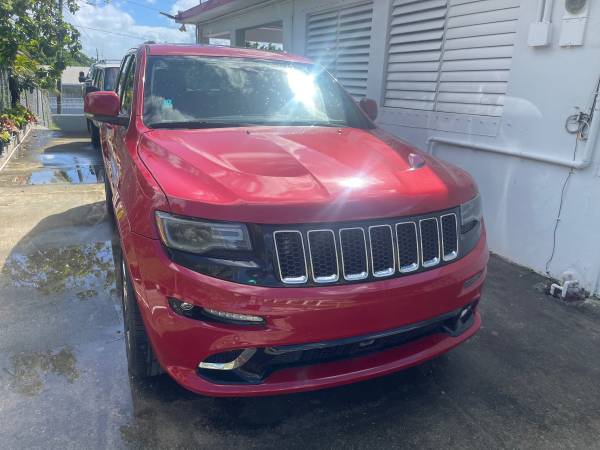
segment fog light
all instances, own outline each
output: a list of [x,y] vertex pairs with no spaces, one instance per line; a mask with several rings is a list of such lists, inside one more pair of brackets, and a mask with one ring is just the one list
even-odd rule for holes
[[[228,352],[221,354],[212,356],[201,362],[198,367],[201,369],[220,370],[234,370],[240,367],[250,360],[257,350],[251,347],[240,352]],[[224,362],[218,360],[227,359],[231,356],[231,360]],[[220,361],[218,362],[212,362],[214,361]]]
[[249,322],[255,324],[260,324],[264,323],[264,319],[258,316],[234,313],[221,311],[207,308],[204,308],[203,311],[208,315],[221,319],[238,322]]
[[193,319],[209,322],[216,322],[240,325],[254,326],[258,325],[262,325],[266,322],[262,317],[258,316],[243,314],[222,311],[193,305],[193,304],[179,300],[170,298],[169,303],[174,312],[179,315]]

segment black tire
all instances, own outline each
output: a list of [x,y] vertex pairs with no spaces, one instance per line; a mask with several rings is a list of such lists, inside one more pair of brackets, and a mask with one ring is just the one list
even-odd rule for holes
[[150,344],[139,308],[135,294],[125,262],[124,258],[121,258],[122,284],[122,304],[124,323],[124,332],[129,375],[133,378],[138,379],[142,379],[158,375],[162,372],[159,364],[155,357]]
[[107,215],[108,213],[109,217],[114,218],[114,208],[112,200],[112,191],[107,175],[106,170],[104,174],[105,200],[106,204]]
[[97,127],[92,123],[90,125],[91,130],[90,132],[92,145],[96,148],[100,148],[100,139],[99,128]]

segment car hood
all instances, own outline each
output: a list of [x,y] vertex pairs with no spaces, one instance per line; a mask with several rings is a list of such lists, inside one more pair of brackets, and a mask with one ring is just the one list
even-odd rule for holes
[[[250,127],[201,130],[152,130],[143,135],[138,148],[140,157],[164,192],[173,213],[211,219],[257,223],[288,223],[340,221],[403,216],[441,210],[455,206],[473,197],[476,191],[471,178],[463,171],[448,164],[443,164],[379,130],[341,129],[325,127]],[[410,167],[409,156],[413,152],[425,159],[425,165],[420,168]]]

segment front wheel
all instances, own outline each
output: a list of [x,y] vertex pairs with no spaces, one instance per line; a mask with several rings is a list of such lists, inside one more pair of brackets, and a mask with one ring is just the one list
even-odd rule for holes
[[126,264],[124,258],[122,258],[121,266],[122,276],[122,303],[126,349],[128,365],[128,369],[130,376],[136,379],[141,379],[151,377],[161,373],[161,369],[155,357],[150,344],[139,308]]

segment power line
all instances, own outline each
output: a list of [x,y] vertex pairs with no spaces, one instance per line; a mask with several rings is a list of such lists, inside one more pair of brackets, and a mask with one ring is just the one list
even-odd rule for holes
[[150,40],[152,39],[148,37],[144,37],[122,33],[110,31],[103,29],[75,24],[75,26],[84,29],[92,30],[114,35],[138,39],[143,41]]
[[[133,4],[134,5],[144,8],[158,12],[160,12],[161,11],[157,8],[144,4],[131,0],[121,0],[121,1]],[[96,2],[90,0],[86,0],[85,3],[92,6],[96,7],[98,6]],[[111,3],[111,1],[109,0],[103,0],[103,2],[107,5]]]

